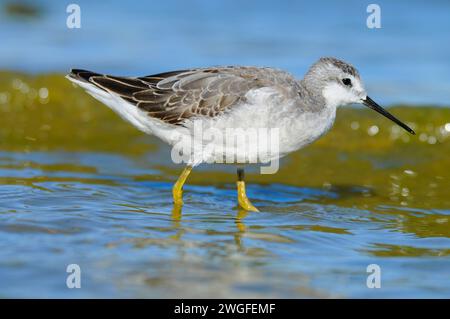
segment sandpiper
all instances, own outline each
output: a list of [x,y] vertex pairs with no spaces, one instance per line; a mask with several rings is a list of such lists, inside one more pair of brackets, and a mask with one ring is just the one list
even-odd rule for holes
[[[154,135],[173,146],[178,142],[180,136],[193,136],[195,124],[201,122],[204,126],[216,129],[264,127],[278,129],[280,142],[278,152],[274,157],[280,157],[297,150],[311,143],[327,132],[333,126],[337,107],[348,104],[361,103],[387,117],[410,133],[415,134],[413,130],[368,97],[358,71],[351,65],[341,60],[331,57],[323,57],[311,66],[303,79],[298,80],[285,71],[264,67],[254,67],[234,66],[188,69],[140,77],[121,77],[101,74],[73,68],[67,78],[83,88],[94,97],[115,111],[123,118],[145,133]],[[174,204],[181,205],[183,186],[193,167],[208,160],[208,155],[196,156],[192,155],[172,190]],[[239,165],[237,169],[238,205],[247,211],[257,211],[246,195],[243,166]],[[240,148],[225,149],[239,155]],[[215,145],[217,151],[220,145]],[[235,164],[242,164],[236,160]]]

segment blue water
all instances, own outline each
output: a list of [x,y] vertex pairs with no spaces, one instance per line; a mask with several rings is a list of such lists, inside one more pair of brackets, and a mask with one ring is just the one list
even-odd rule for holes
[[[266,185],[250,184],[249,195],[260,209],[260,213],[247,213],[236,210],[235,187],[232,183],[207,186],[188,184],[185,189],[185,204],[181,215],[174,211],[170,200],[172,179],[150,162],[161,153],[155,152],[136,158],[100,153],[37,152],[27,153],[1,152],[0,175],[15,179],[0,184],[0,297],[74,298],[78,297],[205,298],[254,298],[281,297],[286,298],[347,297],[386,298],[449,297],[450,291],[448,284],[450,264],[448,231],[432,230],[439,224],[448,225],[449,210],[424,210],[382,206],[372,210],[346,207],[339,201],[351,195],[357,201],[363,198],[361,189],[298,187],[276,184]],[[66,266],[75,263],[81,268],[81,289],[68,289],[66,285]],[[381,269],[381,289],[369,289],[366,284],[369,264],[377,264]],[[90,169],[84,172],[52,167],[62,163]],[[142,178],[146,173],[160,178],[155,180]]]
[[284,68],[300,78],[311,64],[321,56],[335,56],[349,61],[359,68],[371,95],[384,104],[403,103],[448,105],[450,97],[450,1],[377,1],[381,8],[381,29],[369,29],[366,25],[368,1],[237,1],[128,1],[125,6],[122,1],[77,1],[81,8],[81,29],[66,28],[66,2],[44,1],[31,1],[42,9],[39,18],[22,18],[7,16],[4,9],[0,16],[0,69],[10,69],[31,72],[65,72],[73,67],[92,69],[101,72],[126,75],[141,75],[182,68],[215,65],[260,65]]

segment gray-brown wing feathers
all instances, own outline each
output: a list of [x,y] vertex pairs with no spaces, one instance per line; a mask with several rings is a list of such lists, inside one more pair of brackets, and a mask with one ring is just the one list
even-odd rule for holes
[[176,71],[135,78],[104,75],[82,70],[72,70],[71,76],[83,81],[89,82],[106,91],[116,94],[145,111],[151,116],[172,124],[179,124],[185,120],[195,116],[206,116],[213,117],[229,109],[240,102],[245,101],[245,95],[249,90],[266,86],[292,87],[296,85],[295,81],[288,73],[268,68],[240,67],[223,67]]

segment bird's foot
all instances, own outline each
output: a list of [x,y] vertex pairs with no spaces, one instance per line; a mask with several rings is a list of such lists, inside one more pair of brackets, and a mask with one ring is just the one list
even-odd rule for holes
[[183,191],[181,187],[177,187],[177,185],[175,185],[172,190],[173,195],[173,199],[174,205],[178,206],[182,206],[183,204]]
[[239,181],[237,182],[238,194],[238,203],[240,207],[247,211],[259,212],[259,210],[251,203],[246,194],[245,186],[245,182],[243,181]]

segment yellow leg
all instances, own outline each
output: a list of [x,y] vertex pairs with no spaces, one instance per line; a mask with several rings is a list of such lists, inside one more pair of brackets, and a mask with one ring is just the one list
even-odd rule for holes
[[237,170],[238,176],[237,186],[238,194],[238,203],[240,207],[248,211],[253,211],[258,212],[259,210],[255,207],[253,205],[248,198],[246,194],[246,191],[244,177],[244,171],[242,168],[238,168],[238,172]]
[[183,195],[183,186],[187,178],[192,170],[192,166],[188,165],[183,171],[174,185],[172,190],[173,194],[173,200],[175,205],[182,205],[183,203],[182,197]]

